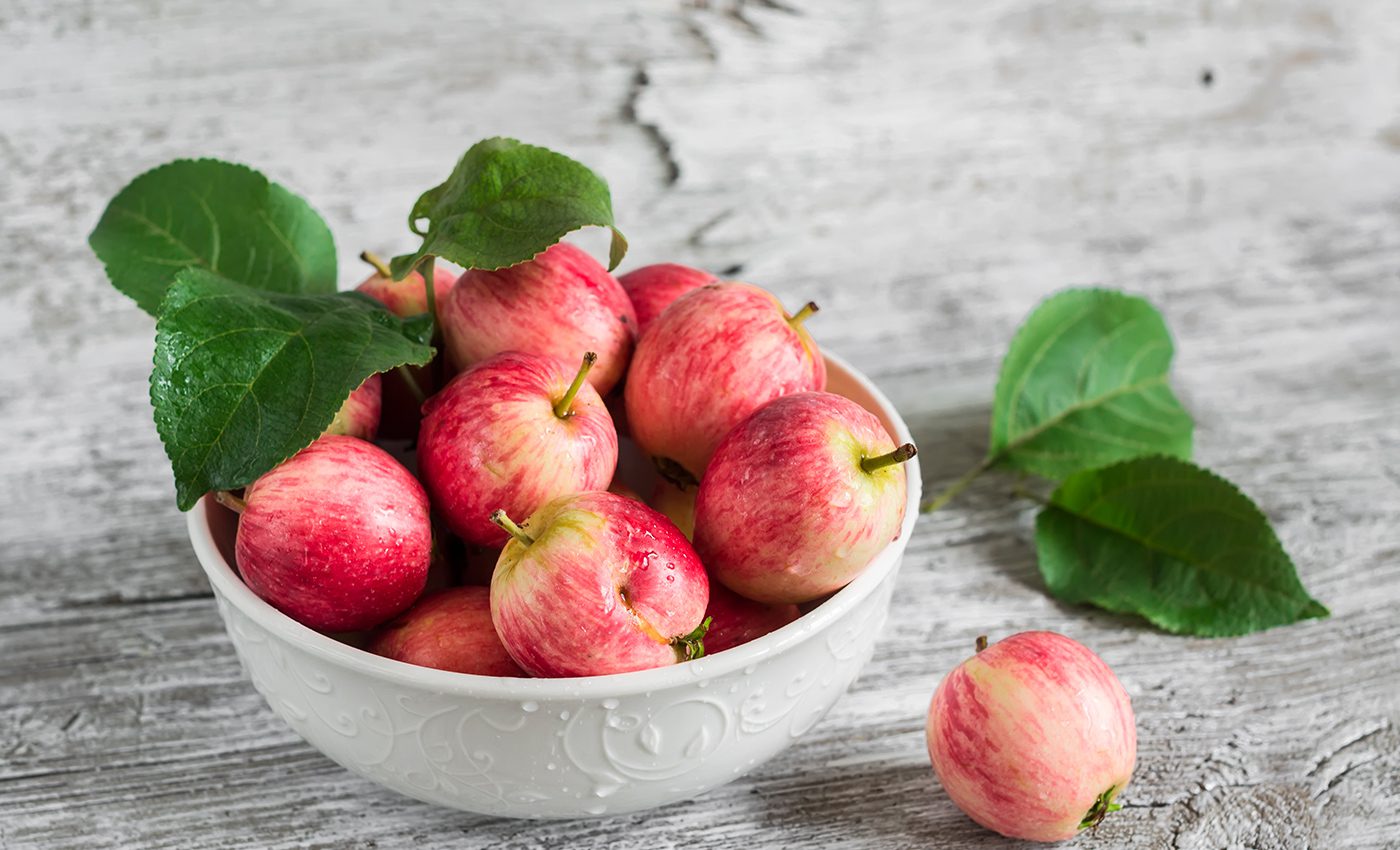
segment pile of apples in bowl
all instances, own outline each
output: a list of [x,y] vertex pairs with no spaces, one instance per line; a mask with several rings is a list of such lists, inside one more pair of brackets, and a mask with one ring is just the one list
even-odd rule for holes
[[773,756],[819,721],[858,674],[884,621],[897,568],[917,513],[920,479],[909,432],[893,407],[865,377],[818,349],[805,327],[815,305],[788,313],[771,293],[674,264],[644,267],[615,278],[585,251],[561,242],[526,262],[494,271],[430,272],[433,298],[416,272],[397,282],[382,268],[358,288],[401,317],[437,311],[443,355],[428,366],[376,374],[351,395],[324,435],[241,491],[208,494],[188,517],[191,537],[239,657],[270,706],[315,747],[346,767],[409,796],[474,812],[515,817],[570,817],[635,811],[690,797],[733,779]]

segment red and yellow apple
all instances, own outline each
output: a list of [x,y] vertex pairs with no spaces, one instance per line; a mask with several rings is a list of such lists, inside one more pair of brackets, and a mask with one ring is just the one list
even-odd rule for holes
[[650,326],[638,345],[625,388],[626,412],[631,435],[664,474],[676,481],[698,481],[712,453],[731,428],[763,404],[782,395],[825,388],[825,361],[801,324],[816,307],[810,304],[794,315],[787,314],[774,296],[757,287],[742,283],[717,283],[695,289],[672,303]]
[[[431,396],[444,381],[447,372],[440,358],[424,366],[407,366],[408,379],[397,369],[383,376],[383,411],[379,426],[384,437],[397,439],[410,438],[417,433],[422,400],[418,395]],[[389,311],[402,318],[423,314],[428,311],[427,297],[421,272],[414,271],[401,280],[394,280],[385,264],[377,255],[367,251],[360,256],[376,270],[356,287],[357,291],[383,304]],[[455,282],[457,275],[440,263],[434,266],[435,301],[441,304]],[[408,385],[407,380],[413,380],[417,390]]]
[[694,539],[695,511],[697,486],[680,486],[663,478],[658,480],[647,502],[650,506],[664,515],[689,539]]
[[898,447],[877,418],[853,401],[831,393],[800,393],[776,398],[739,423],[722,441],[708,465],[696,498],[694,543],[714,579],[745,597],[767,603],[805,603],[835,591],[851,581],[900,533],[908,487],[903,463],[915,454],[912,443]]
[[263,599],[301,623],[320,631],[350,631],[374,627],[407,608],[425,588],[432,546],[427,495],[412,474],[385,451],[353,436],[324,436],[247,487],[235,542],[236,564],[247,586]]
[[381,375],[376,373],[366,379],[353,391],[336,413],[332,421],[322,433],[326,435],[341,435],[354,437],[366,440],[372,440],[377,436],[380,424],[383,396]]
[[690,291],[718,281],[715,276],[702,270],[675,263],[661,263],[641,267],[618,277],[618,281],[626,292],[636,312],[638,331],[639,335],[675,300]]
[[526,675],[511,658],[497,636],[490,615],[489,589],[478,586],[465,586],[446,589],[423,597],[406,611],[381,627],[366,647],[369,652],[415,665],[456,672],[489,676],[519,677]]
[[688,541],[667,519],[638,501],[602,490],[561,497],[541,507],[521,526],[500,511],[495,518],[511,534],[493,574],[490,596],[493,621],[504,645],[517,663],[531,675],[554,677],[603,675],[671,665],[698,655],[710,588],[705,571]]
[[709,604],[706,614],[711,623],[704,637],[704,647],[707,655],[735,647],[767,634],[797,619],[801,613],[797,605],[789,604],[768,605],[739,596],[716,581],[710,584]]
[[516,351],[574,361],[584,350],[598,353],[598,366],[589,373],[589,381],[603,396],[620,381],[627,368],[636,337],[636,318],[633,306],[618,281],[588,253],[570,244],[558,243],[528,261],[496,271],[473,269],[464,273],[437,307],[446,351],[453,367],[461,370],[505,351]]
[[490,521],[492,511],[502,509],[515,516],[526,516],[556,497],[582,491],[606,488],[614,476],[618,454],[617,435],[604,403],[586,379],[595,360],[591,352],[583,358],[583,367],[551,357],[508,351],[491,357],[464,371],[425,404],[418,444],[418,469],[437,510],[452,531],[470,543],[488,547],[503,546],[508,535]]
[[1053,632],[1034,631],[1017,634],[989,646],[979,637],[978,651],[942,680],[933,697],[927,718],[927,743],[934,770],[953,803],[982,826],[1009,837],[1050,842],[1069,838],[1119,807],[1113,802],[1131,780],[1136,756],[1136,725],[1129,697],[1109,666],[1082,644]]
[[[394,280],[386,264],[376,255],[367,251],[361,254],[361,258],[376,270],[356,287],[357,291],[378,301],[397,316],[405,318],[426,313],[428,309],[427,297],[421,272],[416,269],[401,280]],[[436,303],[442,303],[458,277],[453,271],[441,264],[434,264],[434,295]]]

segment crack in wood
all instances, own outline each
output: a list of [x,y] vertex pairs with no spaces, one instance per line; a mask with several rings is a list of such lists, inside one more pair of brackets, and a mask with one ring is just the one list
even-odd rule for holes
[[804,14],[797,8],[775,0],[737,0],[720,10],[720,14],[738,24],[751,35],[760,40],[769,40],[769,36],[765,30],[749,16],[748,10],[751,6],[799,18]]
[[681,175],[681,167],[673,153],[671,141],[656,122],[644,120],[640,117],[638,106],[641,96],[650,83],[650,78],[644,66],[638,65],[634,71],[631,87],[624,102],[621,114],[623,121],[639,128],[655,150],[662,162],[664,173],[664,186],[671,187],[678,183]]
[[774,0],[750,0],[754,5],[800,18],[804,13],[796,7]]
[[[693,229],[686,237],[686,243],[695,247],[703,247],[703,239],[710,231],[730,218],[737,212],[733,207],[724,210],[708,219]],[[742,270],[742,263],[738,266]]]
[[1389,730],[1391,726],[1389,721],[1383,718],[1375,727],[1351,737],[1317,759],[1312,767],[1307,771],[1306,776],[1315,776],[1321,768],[1338,755],[1357,744],[1361,743]]
[[683,20],[683,26],[686,32],[693,37],[699,46],[705,59],[712,63],[719,62],[719,51],[716,44],[704,27],[690,16],[686,16]]
[[127,597],[117,593],[110,593],[86,599],[64,600],[58,607],[64,610],[79,610],[92,608],[178,604],[183,602],[212,600],[214,596],[212,591],[207,589],[160,595]]
[[1311,798],[1315,800],[1327,795],[1349,775],[1354,769],[1380,761],[1381,754],[1376,754],[1370,758],[1365,758],[1348,764],[1345,768],[1330,779],[1323,788],[1313,794]]

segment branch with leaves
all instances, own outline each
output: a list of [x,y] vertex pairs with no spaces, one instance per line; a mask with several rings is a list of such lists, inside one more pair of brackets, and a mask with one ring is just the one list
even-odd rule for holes
[[88,240],[114,286],[158,319],[151,396],[157,428],[173,468],[179,508],[190,510],[206,492],[240,489],[307,446],[328,426],[345,398],[370,375],[432,361],[435,312],[432,265],[438,256],[469,268],[500,268],[528,260],[573,230],[594,225],[613,229],[612,266],[625,254],[626,242],[614,225],[608,185],[588,168],[561,154],[497,137],[477,143],[463,156],[446,182],[420,196],[410,215],[410,227],[424,238],[420,250],[391,261],[391,272],[400,280],[417,268],[424,273],[427,313],[400,319],[363,294],[336,291],[336,250],[329,227],[307,202],[249,167],[210,159],[175,161],[138,176],[111,201]]
[[1003,362],[996,388],[987,457],[922,506],[925,513],[941,508],[984,473],[997,468],[1029,474],[1060,484],[1046,499],[1035,523],[1039,568],[1051,593],[1063,600],[1141,616],[1167,631],[1207,636],[1237,635],[1329,614],[1307,591],[1266,517],[1236,486],[1191,462],[1194,423],[1168,385],[1174,348],[1162,316],[1144,299],[1109,290],[1079,289],[1062,292],[1042,303],[1019,329]]

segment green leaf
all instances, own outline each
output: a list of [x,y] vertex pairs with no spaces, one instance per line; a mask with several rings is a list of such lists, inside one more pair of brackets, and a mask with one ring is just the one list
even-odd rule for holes
[[434,331],[433,316],[427,312],[404,318],[404,333],[411,339],[426,345],[431,344]]
[[165,298],[158,321],[151,395],[157,429],[173,466],[180,509],[189,510],[205,492],[243,487],[311,443],[327,427],[348,395],[372,374],[407,364],[421,365],[431,360],[433,349],[406,337],[401,320],[370,299],[349,293],[297,295],[260,291],[199,269],[179,271]]
[[332,236],[324,221],[305,201],[248,167],[210,159],[175,161],[140,175],[113,198],[90,237],[89,245],[104,264],[111,283],[154,316],[168,287],[182,268],[201,268],[243,284],[271,291],[294,293],[330,293],[336,290],[336,256]]
[[[409,217],[409,228],[425,239],[416,253],[393,258],[391,267],[396,278],[403,279],[428,255],[439,256],[466,268],[498,269],[529,260],[570,232],[585,226],[606,226],[612,230],[609,270],[616,267],[626,253],[627,242],[614,223],[608,184],[585,166],[561,154],[506,138],[492,138],[477,143],[463,155],[447,181],[420,196]],[[427,230],[420,229],[419,223],[427,220]]]
[[1034,311],[1016,334],[1000,371],[992,415],[989,461],[1052,479],[1060,479],[1076,471],[1142,455],[1159,454],[1191,458],[1193,423],[1168,386],[1168,373],[1173,354],[1172,340],[1160,315],[1146,300],[1109,290],[1073,289],[1054,295]]
[[1054,492],[1036,520],[1036,541],[1041,572],[1052,594],[1067,602],[1092,604],[1112,611],[1138,614],[1167,631],[1205,636],[1239,635],[1330,613],[1303,588],[1293,564],[1261,510],[1235,486],[1207,470],[1175,458],[1158,456],[1140,458],[1072,475]]

